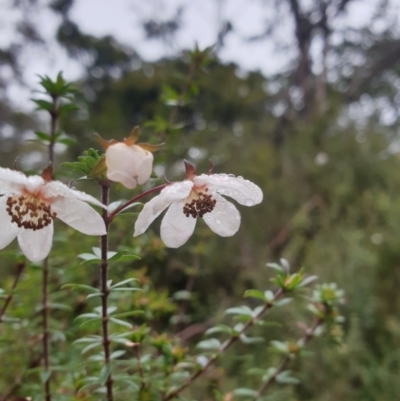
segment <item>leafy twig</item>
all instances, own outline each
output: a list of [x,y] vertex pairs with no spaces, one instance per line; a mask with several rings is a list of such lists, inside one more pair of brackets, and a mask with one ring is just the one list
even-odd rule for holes
[[155,187],[136,196],[128,201],[124,204],[120,206],[111,213],[108,216],[108,223],[112,221],[115,216],[122,211],[135,202],[136,202],[142,198],[154,192],[160,191],[170,184],[166,183],[168,184],[163,184],[159,186]]
[[[107,302],[110,291],[107,284],[108,278],[108,234],[109,218],[107,210],[103,210],[102,214],[106,228],[106,234],[101,237],[101,264],[100,268],[101,272],[101,290],[102,294],[101,298],[102,304],[102,325],[103,345],[105,360],[105,369],[110,369],[106,380],[107,398],[108,401],[113,401],[113,381],[110,366],[110,340],[108,334],[108,325],[109,319]],[[102,202],[104,205],[108,205],[109,199],[109,183],[104,181],[101,185],[102,191]]]
[[[267,381],[265,381],[258,391],[256,395],[252,401],[257,401],[260,397],[264,395],[276,379],[279,374],[283,371],[291,359],[290,354],[286,354],[282,359],[280,363],[272,375],[270,375]],[[324,319],[321,317],[317,317],[312,327],[308,328],[305,332],[305,334],[297,343],[298,346],[302,348],[313,338],[315,332],[319,326],[323,323]]]
[[13,296],[13,292],[15,289],[22,273],[25,267],[25,262],[19,262],[18,264],[17,262],[17,267],[12,286],[10,290],[10,292],[5,299],[2,309],[0,311],[0,324],[4,319],[5,313],[11,301]]
[[284,290],[281,288],[276,291],[272,300],[265,303],[261,310],[244,325],[240,331],[240,332],[234,335],[228,340],[223,343],[217,351],[207,362],[207,363],[194,373],[182,384],[163,398],[162,401],[168,401],[174,398],[193,383],[196,379],[209,369],[209,368],[220,356],[222,354],[244,334],[267,310],[271,308],[276,300],[284,294]]

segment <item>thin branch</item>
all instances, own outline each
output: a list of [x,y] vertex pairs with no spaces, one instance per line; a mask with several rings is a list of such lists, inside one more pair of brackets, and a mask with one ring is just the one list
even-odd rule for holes
[[[103,346],[106,365],[110,366],[110,340],[108,334],[108,324],[109,320],[107,300],[110,292],[107,284],[108,278],[108,234],[109,218],[107,210],[103,210],[102,214],[106,228],[106,234],[101,237],[101,264],[100,268],[101,272],[101,292],[103,295],[101,296],[102,306],[102,324]],[[113,381],[111,371],[106,381],[107,397],[107,401],[113,401]],[[104,181],[101,185],[102,191],[102,202],[104,205],[108,205],[109,199],[109,183]]]
[[[253,401],[257,401],[260,397],[264,395],[271,386],[276,379],[279,374],[284,370],[291,359],[289,354],[282,358],[282,359],[275,371],[262,386],[261,386],[253,400]],[[298,340],[297,345],[302,348],[312,339],[317,328],[323,323],[324,319],[319,317],[315,321],[312,327],[306,330],[305,334],[302,338]]]
[[[43,347],[43,359],[46,378],[44,382],[45,401],[51,401],[50,383],[49,358],[50,339],[49,334],[49,304],[48,297],[49,271],[48,258],[47,256],[43,263],[42,290],[42,303]],[[51,119],[50,122],[50,140],[48,148],[49,165],[54,165],[54,150],[55,136],[57,128],[58,112],[58,96],[52,94],[52,108],[50,112]],[[51,171],[51,179],[53,175],[52,168]]]
[[210,358],[206,364],[194,373],[182,384],[177,388],[165,396],[161,401],[168,401],[174,398],[193,383],[196,379],[209,369],[212,364],[229,348],[257,321],[265,312],[273,306],[273,302],[283,295],[284,291],[283,289],[280,289],[275,292],[273,300],[270,302],[266,302],[263,307],[258,314],[251,318],[243,327],[238,334],[234,335],[228,340],[223,343],[214,355]]
[[[168,119],[168,126],[172,126],[178,114],[179,109],[183,106],[183,100],[192,83],[197,67],[195,63],[193,61],[190,66],[189,72],[187,78],[186,77],[187,83],[182,89],[179,95],[178,96],[176,105],[172,108]],[[160,133],[165,136],[166,136],[167,131],[164,131]]]
[[170,184],[166,183],[168,184],[163,184],[159,186],[155,187],[136,196],[124,204],[120,206],[111,213],[109,214],[107,218],[109,224],[112,220],[113,220],[116,215],[125,209],[132,204],[136,202],[142,198],[154,192],[160,191]]
[[13,293],[16,287],[18,282],[25,267],[25,262],[19,262],[17,265],[16,273],[15,274],[13,283],[9,293],[5,299],[2,309],[0,311],[0,324],[4,319],[5,313],[12,299],[13,295]]

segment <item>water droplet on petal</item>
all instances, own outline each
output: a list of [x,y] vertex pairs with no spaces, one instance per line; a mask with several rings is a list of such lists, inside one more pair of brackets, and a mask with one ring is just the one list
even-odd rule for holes
[[221,224],[221,222],[218,218],[216,221],[216,224]]
[[248,206],[252,206],[254,205],[254,201],[252,199],[248,198],[245,200],[245,205]]
[[237,179],[239,179],[243,180],[244,178],[242,176],[238,176]]

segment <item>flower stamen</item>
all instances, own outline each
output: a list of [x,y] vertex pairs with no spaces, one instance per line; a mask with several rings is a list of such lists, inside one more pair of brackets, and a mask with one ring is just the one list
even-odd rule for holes
[[[196,190],[192,190],[191,194],[189,195],[188,200],[185,204],[183,208],[183,212],[187,217],[191,216],[194,218],[200,217],[201,219],[204,215],[204,214],[212,212],[216,204],[216,200],[209,194]],[[208,188],[205,188],[204,191],[208,193]]]
[[7,205],[6,211],[11,217],[11,221],[15,223],[20,227],[27,229],[31,229],[34,231],[42,229],[50,224],[57,214],[52,212],[50,204],[35,194],[30,194],[28,195],[13,196],[8,198],[6,203]]

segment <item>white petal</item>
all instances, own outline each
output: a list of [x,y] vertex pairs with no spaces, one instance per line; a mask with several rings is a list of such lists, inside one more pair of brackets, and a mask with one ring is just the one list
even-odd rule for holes
[[148,154],[141,161],[138,167],[138,173],[137,178],[139,185],[141,185],[148,181],[150,177],[152,172],[153,160],[153,156],[151,152],[147,152]]
[[53,198],[63,197],[75,199],[91,203],[106,209],[107,207],[100,202],[99,200],[92,196],[80,191],[70,188],[66,185],[61,182],[57,181],[52,181],[47,183],[43,186],[42,193],[43,196],[50,199]]
[[172,248],[177,248],[186,243],[189,238],[193,233],[197,219],[190,216],[188,217],[183,213],[184,201],[179,201],[181,202],[173,203],[167,211],[161,223],[161,238],[166,246]]
[[28,183],[28,178],[23,173],[13,170],[6,168],[0,168],[0,194],[9,194],[20,193],[22,187]]
[[75,199],[67,198],[59,198],[53,202],[52,201],[51,208],[52,212],[56,212],[58,218],[75,229],[87,235],[105,235],[106,233],[105,223],[101,215],[90,206],[84,202]]
[[232,236],[237,232],[240,226],[241,218],[240,213],[232,203],[228,201],[218,194],[214,194],[213,197],[217,201],[213,211],[204,215],[203,219],[213,232],[223,237],[227,237]]
[[144,157],[141,153],[135,152],[134,147],[122,143],[118,143],[107,148],[106,153],[107,178],[115,182],[120,182],[129,189],[133,189],[138,183],[132,178],[137,175],[139,161]]
[[155,197],[145,204],[136,221],[134,235],[135,237],[145,232],[154,219],[160,215],[162,211],[172,203],[185,199],[189,194],[193,186],[193,181],[184,181],[182,182],[173,183],[162,190],[159,195]]
[[212,192],[216,192],[231,197],[239,203],[246,206],[253,206],[260,203],[263,198],[263,194],[260,188],[255,184],[240,177],[236,177],[225,174],[215,174],[209,175],[203,174],[194,178],[194,180],[196,185],[206,185]]
[[107,177],[110,181],[117,182],[121,183],[124,186],[129,189],[134,189],[137,185],[137,180],[131,177],[127,174],[121,171],[112,171],[108,170],[107,173]]
[[0,233],[0,249],[4,248],[15,239],[20,230],[20,228],[16,224],[11,222],[11,218],[8,214],[6,210],[6,202],[8,198],[7,196],[0,197],[0,227],[1,225]]
[[50,224],[42,229],[34,231],[30,229],[22,229],[18,235],[18,242],[21,249],[23,253],[30,261],[35,262],[42,260],[46,258],[50,252],[52,246],[53,230],[53,221]]

